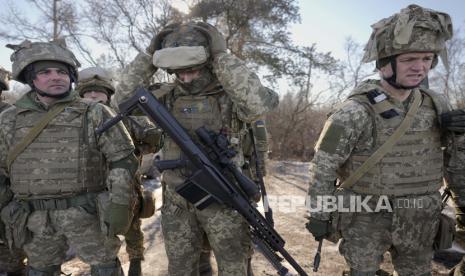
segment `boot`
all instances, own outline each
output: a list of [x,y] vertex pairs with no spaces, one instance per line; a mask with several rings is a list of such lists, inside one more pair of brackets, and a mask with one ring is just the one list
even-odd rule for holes
[[463,259],[450,271],[449,275],[452,276],[464,276],[465,274],[465,260]]
[[26,270],[27,276],[60,276],[61,272],[61,266],[59,265],[54,265],[56,266],[52,266],[41,268],[34,268],[30,266],[28,266]]
[[11,272],[7,272],[6,275],[9,276],[24,276],[26,275],[26,271],[25,269],[21,269],[16,271]]
[[128,276],[142,276],[141,261],[141,259],[139,258],[135,258],[130,260],[130,264],[128,272]]
[[117,260],[111,262],[102,264],[94,265],[91,266],[91,276],[124,276],[124,274],[120,263],[118,259],[115,259]]
[[212,268],[210,260],[211,255],[211,251],[209,249],[208,251],[202,250],[199,261],[199,272],[200,276],[211,276],[212,274]]

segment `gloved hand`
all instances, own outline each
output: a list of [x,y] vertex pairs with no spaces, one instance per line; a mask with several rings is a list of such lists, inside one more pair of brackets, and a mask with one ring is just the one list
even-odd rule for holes
[[465,110],[461,109],[457,109],[449,112],[442,113],[441,116],[441,127],[445,129],[459,133],[465,133]]
[[108,230],[108,236],[112,236],[120,234],[121,235],[125,234],[129,229],[133,217],[133,213],[131,209],[126,205],[118,204],[111,202],[110,203],[104,214],[104,221],[107,226]]
[[153,37],[149,45],[146,49],[146,52],[151,55],[153,55],[154,54],[156,50],[158,50],[162,48],[162,43],[165,36],[177,29],[180,25],[178,23],[174,23],[166,26],[157,34]]
[[200,29],[202,31],[208,33],[208,34],[210,38],[210,51],[212,56],[215,57],[220,54],[222,53],[226,53],[227,49],[227,46],[226,41],[224,37],[218,29],[212,25],[209,24],[204,22],[196,22],[196,27]]
[[309,218],[309,222],[307,222],[305,226],[309,231],[315,238],[315,240],[320,240],[329,236],[331,232],[330,228],[330,224],[329,220],[321,220],[313,218]]

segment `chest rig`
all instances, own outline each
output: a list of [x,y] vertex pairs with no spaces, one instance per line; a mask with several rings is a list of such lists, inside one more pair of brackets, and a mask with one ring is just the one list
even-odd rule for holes
[[[437,101],[428,93],[421,90],[422,102],[410,128],[399,139],[387,154],[372,168],[360,178],[352,188],[354,191],[367,194],[399,196],[417,194],[424,194],[439,190],[442,184],[443,154],[441,147],[441,134],[438,122]],[[359,153],[355,152],[351,155],[339,172],[341,180],[345,180],[353,173],[394,133],[405,117],[406,112],[396,107],[385,98],[385,94],[373,90],[353,95],[350,98],[366,107],[372,118],[374,143],[370,152]]]
[[[20,199],[39,199],[64,198],[85,192],[100,191],[105,189],[104,177],[105,173],[105,161],[103,156],[97,149],[97,143],[94,135],[88,135],[93,132],[93,125],[87,120],[88,102],[74,101],[54,118],[49,123],[38,136],[13,162],[10,169],[11,187],[16,196]],[[18,109],[17,114],[13,147],[21,140],[41,118],[43,114],[33,110]]]
[[[219,84],[215,84],[210,86],[206,91],[196,95],[188,95],[175,88],[161,98],[164,103],[173,115],[192,137],[194,141],[199,142],[194,132],[199,127],[204,126],[209,130],[226,134],[232,147],[238,153],[234,158],[235,163],[240,166],[244,163],[241,145],[243,139],[247,132],[246,125],[238,118],[235,105]],[[166,137],[162,151],[164,159],[169,160],[178,159],[182,158],[182,152],[170,137]]]

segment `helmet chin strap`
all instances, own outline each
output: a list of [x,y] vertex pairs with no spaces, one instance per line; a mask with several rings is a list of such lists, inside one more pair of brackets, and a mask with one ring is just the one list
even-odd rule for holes
[[398,83],[397,82],[397,71],[396,69],[397,65],[396,60],[396,56],[392,56],[391,58],[390,56],[390,62],[393,74],[389,77],[383,77],[383,79],[389,83],[392,86],[397,89],[409,90],[417,87],[420,86],[421,82],[420,81],[417,85],[409,86],[405,86]]

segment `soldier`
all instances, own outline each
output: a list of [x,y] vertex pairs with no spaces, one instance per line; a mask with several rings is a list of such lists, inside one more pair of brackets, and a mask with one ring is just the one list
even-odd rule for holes
[[[257,120],[249,126],[250,130],[244,138],[242,145],[242,149],[245,162],[242,168],[244,174],[255,181],[258,181],[257,170],[257,164],[256,159],[258,156],[258,168],[260,169],[262,176],[266,176],[266,163],[268,156],[268,143],[266,126],[264,120]],[[204,237],[204,243],[200,257],[199,266],[199,274],[202,276],[207,276],[212,275],[211,256],[211,247],[206,237]],[[252,276],[253,272],[251,265],[252,256],[249,256],[247,275]],[[256,153],[252,141],[253,138],[256,146]]]
[[[175,83],[158,85],[153,93],[164,103],[185,129],[191,133],[200,126],[206,126],[209,130],[225,132],[238,153],[234,159],[240,167],[244,161],[241,149],[242,140],[247,131],[246,125],[273,108],[278,104],[277,94],[261,84],[257,76],[249,70],[241,60],[226,52],[226,42],[217,29],[207,23],[192,22],[183,24],[172,24],[165,27],[152,41],[147,50],[148,54],[140,53],[136,58],[124,71],[119,91],[116,96],[120,99],[124,98],[140,84],[147,85],[150,78],[155,72],[157,67],[175,75]],[[165,170],[162,175],[163,198],[162,217],[162,227],[169,264],[169,275],[199,275],[199,258],[205,233],[215,254],[220,275],[247,275],[247,261],[251,253],[251,242],[248,226],[244,218],[230,208],[215,203],[200,211],[182,197],[176,193],[175,188],[186,180],[185,169]],[[167,136],[162,151],[162,159],[182,159],[181,149]]]
[[[128,276],[138,276],[142,275],[141,262],[144,258],[144,235],[141,229],[141,218],[147,218],[154,214],[155,206],[154,200],[151,192],[147,191],[144,192],[140,177],[136,173],[136,176],[132,182],[134,187],[136,202],[134,212],[134,217],[128,232],[124,234],[126,242],[126,250],[129,256],[130,263]],[[90,67],[79,72],[79,81],[76,90],[81,97],[97,102],[101,102],[106,105],[110,105],[112,95],[116,92],[112,82],[112,80],[107,71],[98,67]],[[158,151],[158,147],[160,142],[161,133],[147,117],[139,116],[130,116],[124,123],[130,134],[136,147],[136,155],[141,162],[142,155]]]
[[[83,261],[91,265],[91,275],[122,275],[121,266],[117,256],[121,241],[115,235],[126,233],[131,219],[133,204],[130,182],[137,168],[137,161],[133,153],[135,147],[122,123],[103,135],[96,135],[94,129],[103,122],[114,116],[113,112],[103,105],[81,100],[72,88],[72,83],[76,81],[78,62],[71,51],[60,42],[31,42],[26,40],[19,45],[7,45],[15,51],[11,57],[13,64],[13,79],[29,85],[31,90],[0,115],[0,177],[9,181],[13,198],[1,213],[10,247],[21,248],[25,251],[28,260],[27,275],[41,276],[60,275],[61,265],[65,259],[67,250],[71,247]],[[105,175],[100,168],[104,162],[110,163],[108,171]]]
[[[445,54],[445,42],[452,37],[452,24],[449,15],[415,5],[411,5],[395,14],[372,25],[373,32],[365,49],[364,62],[375,61],[381,80],[366,80],[354,89],[347,100],[328,118],[315,148],[316,152],[310,167],[309,205],[312,211],[307,227],[317,240],[333,237],[329,234],[339,234],[343,236],[339,249],[350,268],[350,275],[375,275],[386,251],[390,251],[396,275],[431,275],[431,262],[433,250],[433,241],[437,232],[441,208],[440,188],[443,182],[443,173],[447,175],[450,187],[463,186],[454,175],[461,172],[451,169],[457,160],[443,158],[442,146],[446,146],[450,133],[441,131],[438,115],[450,108],[442,95],[418,86],[438,61],[438,56]],[[318,198],[325,195],[342,195],[341,203],[350,211],[330,214],[318,207]],[[367,203],[359,210],[349,203],[358,199]],[[459,206],[465,206],[463,196],[455,198]],[[337,190],[334,184],[336,179],[341,183]]]
[[[24,275],[25,269],[24,259],[25,259],[24,253],[20,250],[15,250],[11,251],[9,250],[4,231],[4,225],[0,219],[0,273],[5,272],[8,276],[19,275]],[[11,73],[0,67],[0,113],[6,109],[11,106],[11,105],[2,101],[1,97],[3,90],[9,90],[9,81],[11,77]],[[11,199],[12,194],[8,189],[6,181],[3,177],[0,181],[0,209],[4,207]]]

